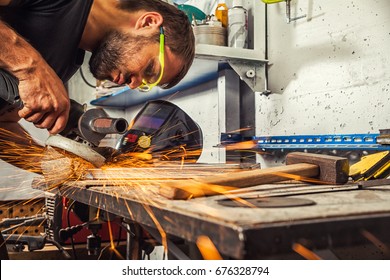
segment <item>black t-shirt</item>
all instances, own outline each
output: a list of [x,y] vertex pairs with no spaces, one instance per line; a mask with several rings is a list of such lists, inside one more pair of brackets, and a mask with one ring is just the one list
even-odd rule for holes
[[85,52],[78,47],[92,4],[93,0],[12,0],[8,6],[0,6],[0,18],[9,25],[28,41],[40,53],[65,84],[74,74],[83,62]]

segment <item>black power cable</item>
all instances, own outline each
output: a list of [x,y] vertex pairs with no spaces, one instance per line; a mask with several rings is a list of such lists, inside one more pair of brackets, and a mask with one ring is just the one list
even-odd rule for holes
[[[67,224],[69,228],[71,227],[70,222],[70,215],[71,209],[75,203],[77,201],[72,201],[72,203],[68,206],[67,213]],[[75,247],[73,236],[72,234],[70,237],[70,238],[72,250],[73,255],[73,259],[76,260],[77,260],[77,257]]]
[[83,72],[82,67],[80,67],[79,70],[81,76],[84,82],[89,86],[93,88],[96,88],[96,86],[87,81],[87,80]]
[[48,243],[52,244],[57,247],[58,250],[64,255],[66,259],[71,259],[71,257],[67,251],[56,241],[52,239],[46,239],[46,243]]

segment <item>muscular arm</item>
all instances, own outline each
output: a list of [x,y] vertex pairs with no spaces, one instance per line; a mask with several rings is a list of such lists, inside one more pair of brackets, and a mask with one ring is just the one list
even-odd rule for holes
[[[67,123],[69,111],[69,98],[62,82],[51,68],[34,48],[18,34],[7,25],[0,21],[0,68],[5,69],[19,79],[19,94],[24,106],[19,112],[20,117],[34,123],[37,128],[46,128],[50,133],[55,134],[61,131]],[[11,0],[0,0],[0,5],[7,5]]]

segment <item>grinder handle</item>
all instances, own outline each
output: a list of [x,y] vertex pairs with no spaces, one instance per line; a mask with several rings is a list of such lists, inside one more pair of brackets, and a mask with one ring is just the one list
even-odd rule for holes
[[5,70],[4,69],[0,69],[0,98],[7,102],[10,105],[14,107],[21,108],[23,107],[23,103],[21,99],[20,100],[18,85],[19,87],[19,80],[14,76]]

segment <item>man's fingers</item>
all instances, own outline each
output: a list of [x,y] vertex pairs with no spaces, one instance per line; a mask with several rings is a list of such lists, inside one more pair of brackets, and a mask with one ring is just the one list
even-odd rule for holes
[[22,118],[26,119],[26,120],[31,117],[34,113],[35,114],[29,107],[25,106],[23,108],[18,111],[19,116]]
[[62,112],[59,116],[56,112],[49,113],[39,112],[33,112],[29,109],[24,108],[18,112],[20,117],[25,116],[24,119],[29,122],[33,123],[37,128],[46,129],[52,134],[56,134],[60,132],[65,128],[68,119],[68,115],[66,112]]
[[53,126],[50,128],[48,128],[48,132],[51,134],[57,134],[62,131],[65,127],[67,123],[68,119],[68,114],[67,112],[63,112],[55,121]]
[[[24,117],[25,120],[32,123],[36,124],[41,122],[43,121],[44,113],[42,112],[36,112],[34,113],[30,113],[28,116]],[[21,114],[18,115],[21,116]]]
[[37,128],[48,129],[52,128],[54,124],[56,119],[56,115],[51,114],[47,114],[43,116],[40,121],[36,122],[34,122],[34,124]]

